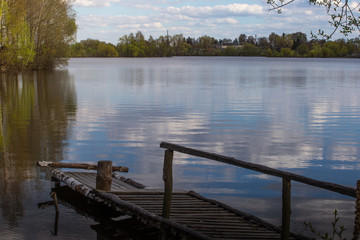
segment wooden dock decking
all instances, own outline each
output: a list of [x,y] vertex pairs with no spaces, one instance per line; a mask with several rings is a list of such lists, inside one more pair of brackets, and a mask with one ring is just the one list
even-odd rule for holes
[[162,190],[144,188],[144,186],[133,181],[120,176],[114,172],[110,191],[98,191],[95,189],[96,183],[96,173],[92,172],[63,172],[57,169],[51,169],[54,179],[63,182],[74,190],[99,203],[107,205],[117,211],[131,216],[144,223],[159,227],[161,223],[165,223],[168,227],[173,239],[181,238],[190,239],[280,239],[280,229],[277,228],[253,216],[243,213],[224,204],[204,197],[192,191],[188,192],[180,190],[173,191],[170,219],[165,219],[161,217],[164,194]]
[[[160,228],[160,239],[288,239],[310,239],[290,233],[291,201],[291,182],[295,181],[355,198],[356,202],[354,233],[354,239],[359,239],[360,233],[360,180],[358,180],[355,188],[317,180],[289,172],[271,168],[262,165],[246,162],[238,159],[190,148],[170,143],[162,142],[159,147],[165,148],[163,171],[164,190],[147,188],[143,185],[119,175],[112,171],[128,171],[127,167],[111,167],[111,161],[100,161],[97,166],[85,164],[72,164],[74,168],[97,169],[97,173],[71,172],[63,172],[56,168],[67,168],[66,164],[60,163],[39,162],[38,166],[49,167],[54,179],[65,184],[73,190],[90,199],[114,210],[119,213],[126,214],[146,225]],[[282,178],[282,197],[281,228],[269,224],[254,216],[250,215],[217,201],[206,198],[192,191],[188,192],[181,190],[173,190],[172,164],[174,152],[178,152],[251,170],[265,174]]]

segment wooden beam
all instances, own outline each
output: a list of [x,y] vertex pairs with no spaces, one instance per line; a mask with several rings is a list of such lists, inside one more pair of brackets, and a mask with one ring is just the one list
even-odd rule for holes
[[355,214],[355,223],[354,228],[353,239],[359,239],[360,235],[360,180],[358,180],[357,183],[356,195]]
[[169,150],[165,150],[164,163],[163,170],[164,190],[163,211],[162,217],[167,218],[171,217],[170,216],[171,202],[173,186],[172,168],[173,156],[173,151]]
[[[173,172],[172,168],[173,158],[173,151],[171,150],[165,150],[164,157],[163,172],[164,190],[164,194],[162,210],[162,217],[165,218],[170,219],[171,203],[173,187],[173,175],[172,177]],[[167,239],[167,225],[163,223],[162,222],[160,230],[161,238],[162,239]]]
[[161,142],[160,147],[166,149],[183,153],[199,157],[209,159],[228,164],[252,170],[270,175],[288,179],[310,185],[325,189],[345,195],[353,197],[356,197],[356,192],[355,188],[340,185],[328,182],[320,181],[289,172],[276,169],[268,167],[263,165],[251,163],[240,160],[234,158],[216,154],[198,150],[174,144],[165,142]]
[[290,233],[290,226],[291,206],[291,180],[286,178],[283,178],[282,183],[282,223],[281,240],[285,240],[289,239]]
[[109,191],[111,190],[112,176],[112,161],[99,161],[98,164],[98,168],[96,178],[96,189],[98,190]]
[[[62,168],[74,168],[92,170],[96,170],[99,168],[97,167],[99,166],[95,165],[80,163],[70,163],[54,162],[42,161],[38,161],[37,164],[38,166],[43,167]],[[128,172],[128,167],[118,166],[112,166],[112,171],[123,172]]]
[[[143,189],[147,187],[146,186],[129,178],[126,178],[122,176],[115,172],[114,173],[113,171],[112,176],[115,178],[119,180],[139,189]],[[114,166],[113,167],[114,169]]]

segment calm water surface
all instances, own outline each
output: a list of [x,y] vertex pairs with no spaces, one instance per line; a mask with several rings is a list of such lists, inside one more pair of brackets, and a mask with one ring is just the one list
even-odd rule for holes
[[[18,75],[1,75],[0,96],[1,117],[0,126],[0,239],[97,239],[97,233],[89,227],[98,223],[90,218],[77,214],[75,210],[61,205],[58,236],[52,236],[55,212],[53,208],[38,209],[36,204],[50,200],[49,194],[51,186],[49,175],[35,166],[36,160],[93,163],[99,160],[108,159],[113,161],[115,165],[125,165],[131,169],[127,176],[153,187],[162,187],[162,172],[163,150],[158,147],[162,140],[238,158],[243,160],[293,172],[317,179],[354,187],[356,180],[360,178],[360,59],[296,59],[252,58],[191,58],[124,59],[71,59],[68,68],[49,72],[34,72]],[[175,188],[192,189],[206,196],[217,199],[260,217],[276,225],[280,225],[281,205],[281,180],[276,178],[206,160],[175,153],[174,166]],[[319,231],[329,231],[333,209],[339,210],[341,221],[351,236],[353,225],[354,199],[300,184],[293,183],[293,204],[292,225],[293,231],[303,233],[303,221],[310,221]]]

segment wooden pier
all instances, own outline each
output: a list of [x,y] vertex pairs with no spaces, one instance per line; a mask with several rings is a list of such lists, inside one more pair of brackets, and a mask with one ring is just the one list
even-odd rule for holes
[[[53,179],[57,181],[57,186],[61,182],[83,196],[109,208],[116,212],[128,215],[146,225],[158,228],[160,233],[160,239],[308,239],[308,238],[290,233],[291,195],[291,180],[302,182],[350,196],[356,197],[355,189],[334,184],[322,182],[259,165],[244,162],[231,158],[184,147],[168,143],[161,143],[160,147],[165,148],[164,167],[163,177],[164,181],[164,189],[152,189],[120,175],[113,171],[127,171],[127,167],[112,167],[110,162],[99,162],[98,166],[76,166],[60,163],[38,162],[39,166],[48,167],[51,172]],[[273,175],[283,178],[283,197],[282,228],[274,226],[254,216],[245,213],[220,202],[206,198],[192,191],[172,190],[172,164],[174,151],[176,151],[243,167]],[[67,172],[59,170],[59,168],[78,167],[97,170],[97,172]]]

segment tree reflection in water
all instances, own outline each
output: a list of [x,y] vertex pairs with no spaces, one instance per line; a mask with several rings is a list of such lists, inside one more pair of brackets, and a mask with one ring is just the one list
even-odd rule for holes
[[24,214],[24,207],[25,201],[30,200],[32,189],[29,189],[28,184],[23,184],[27,180],[39,181],[38,177],[39,171],[36,166],[36,162],[40,160],[55,161],[59,161],[63,159],[63,150],[70,133],[70,124],[75,118],[77,107],[75,86],[70,76],[67,71],[38,71],[19,74],[0,74],[0,107],[1,111],[0,118],[0,206],[3,218],[11,226],[15,227]]

